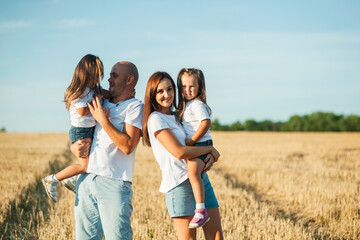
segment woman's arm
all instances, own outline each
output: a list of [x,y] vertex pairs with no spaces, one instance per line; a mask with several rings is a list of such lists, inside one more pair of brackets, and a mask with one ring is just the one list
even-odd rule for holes
[[191,138],[187,139],[186,140],[186,145],[191,146],[193,146],[197,141],[203,137],[210,128],[211,127],[211,123],[210,119],[206,119],[202,121],[201,121],[200,125],[196,132],[195,133]]
[[174,134],[170,129],[166,128],[155,132],[155,136],[165,148],[165,149],[175,157],[179,159],[188,159],[197,157],[206,154],[211,153],[214,157],[215,161],[219,158],[220,154],[219,153],[214,147],[210,146],[184,146],[180,144],[180,143]]

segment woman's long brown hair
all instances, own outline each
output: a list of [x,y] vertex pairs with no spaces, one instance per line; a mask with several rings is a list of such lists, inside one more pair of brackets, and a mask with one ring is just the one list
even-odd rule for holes
[[159,105],[156,100],[157,89],[160,82],[162,79],[166,78],[170,80],[173,86],[174,92],[174,100],[172,105],[176,110],[176,90],[175,92],[176,87],[174,82],[170,75],[168,73],[159,71],[152,74],[149,79],[147,83],[145,94],[143,110],[143,135],[142,140],[144,145],[151,146],[148,131],[148,120],[151,113],[155,111],[159,111],[161,107]]
[[64,96],[64,101],[68,110],[70,107],[71,101],[78,99],[82,97],[87,87],[90,85],[92,90],[95,90],[97,85],[99,85],[101,80],[104,76],[103,65],[102,61],[98,57],[91,54],[87,54],[81,59],[75,69],[72,81],[68,88],[66,90]]

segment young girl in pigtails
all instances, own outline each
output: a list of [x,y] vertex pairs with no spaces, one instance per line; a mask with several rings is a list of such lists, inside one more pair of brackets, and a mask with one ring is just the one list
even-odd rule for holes
[[[186,134],[186,145],[191,146],[212,146],[213,144],[211,136],[209,134],[209,129],[211,125],[210,116],[211,114],[211,110],[206,102],[206,97],[205,80],[203,72],[201,70],[193,68],[184,68],[180,70],[177,79],[177,83],[179,99],[178,110],[178,118],[184,129]],[[205,204],[204,184],[201,177],[205,164],[207,155],[203,155],[196,158],[187,160],[188,171],[188,175],[194,195],[196,205],[195,214],[189,225],[189,228],[195,228],[200,227],[210,220],[208,216]]]

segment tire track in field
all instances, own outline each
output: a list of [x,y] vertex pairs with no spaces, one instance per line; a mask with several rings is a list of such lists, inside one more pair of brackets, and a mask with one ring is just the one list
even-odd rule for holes
[[291,222],[294,226],[297,225],[301,226],[306,232],[311,233],[313,239],[320,240],[341,239],[343,238],[331,237],[330,233],[323,231],[320,226],[316,224],[313,218],[300,211],[294,211],[288,208],[284,208],[281,206],[289,206],[279,200],[275,200],[269,196],[262,192],[254,186],[238,180],[236,176],[232,174],[230,174],[224,169],[220,167],[211,169],[217,174],[221,175],[223,179],[226,184],[226,186],[236,191],[238,190],[245,191],[249,195],[253,197],[259,206],[264,205],[268,208],[274,210],[268,212],[276,219],[282,219]]
[[3,217],[4,221],[0,228],[0,234],[1,232],[0,240],[7,239],[38,239],[37,230],[49,217],[49,212],[53,209],[54,205],[47,195],[40,179],[49,173],[59,171],[72,162],[72,156],[70,150],[66,150],[61,154],[55,155],[54,160],[50,161],[48,169],[42,176],[36,176],[36,181],[28,185],[15,199],[10,202],[6,211]]

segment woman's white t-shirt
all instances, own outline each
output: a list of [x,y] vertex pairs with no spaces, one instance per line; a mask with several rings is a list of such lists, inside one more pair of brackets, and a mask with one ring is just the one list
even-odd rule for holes
[[178,122],[175,117],[175,115],[168,115],[155,111],[150,114],[148,121],[148,129],[149,137],[153,153],[160,167],[162,174],[162,180],[159,191],[165,193],[169,191],[183,182],[188,178],[187,171],[187,165],[185,159],[179,159],[175,157],[170,153],[166,149],[157,139],[154,134],[158,131],[164,129],[169,129],[173,132],[180,143],[185,146],[185,133],[182,127]]
[[[210,119],[209,113],[207,108],[203,102],[199,100],[194,99],[186,103],[182,121],[182,124],[185,130],[186,134],[186,139],[191,138],[195,133],[198,129],[200,125],[202,120]],[[210,130],[208,130],[202,138],[197,141],[198,142],[204,142],[212,139],[210,135]]]
[[69,109],[70,115],[71,125],[75,127],[92,127],[96,125],[96,122],[91,113],[87,114],[89,115],[81,116],[77,111],[77,109],[87,107],[87,103],[91,101],[93,97],[94,93],[94,91],[93,91],[88,88],[87,87],[81,98],[71,101],[70,107]]

